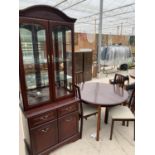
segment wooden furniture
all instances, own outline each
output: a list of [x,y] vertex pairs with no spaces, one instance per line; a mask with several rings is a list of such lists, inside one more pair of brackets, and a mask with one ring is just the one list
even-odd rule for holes
[[[84,83],[80,88],[81,96],[81,100],[86,103],[93,105],[96,105],[98,108],[98,112],[97,129],[97,135],[96,139],[98,142],[99,138],[100,123],[101,111],[101,107],[110,107],[115,106],[121,104],[127,100],[128,98],[128,93],[125,89],[123,92],[117,86],[116,88],[112,85],[111,84],[107,84],[96,82],[86,82],[88,83]],[[108,118],[107,113],[105,116],[105,121]]]
[[[80,138],[79,129],[78,131],[79,111],[78,106],[79,100],[75,98],[74,88],[69,86],[74,82],[74,45],[73,47],[74,39],[74,22],[77,20],[67,16],[62,12],[49,6],[39,5],[37,6],[33,6],[19,12],[20,22],[19,20],[20,42],[19,52],[20,57],[19,61],[20,73],[20,106],[23,112],[23,121],[25,137],[25,143],[30,155],[47,155],[53,150],[69,142],[75,141]],[[69,55],[65,54],[70,51]]]
[[88,81],[92,79],[92,51],[82,51],[78,52],[75,52],[75,73],[78,72],[83,72],[84,80],[84,81]]
[[126,81],[127,81],[127,84],[129,84],[129,77],[127,76],[125,76],[121,74],[116,73],[114,77],[114,79],[110,79],[109,82],[109,83],[115,85],[113,84],[118,84],[119,86],[123,88]]
[[[111,117],[112,121],[110,135],[110,140],[112,140],[112,139],[114,124],[115,121],[134,121],[134,126],[135,124],[135,117],[133,113],[134,112],[135,100],[135,92],[133,89],[132,94],[129,101],[128,106],[119,105],[114,107],[111,107],[109,110],[109,116]],[[135,126],[134,128],[134,140],[135,138]]]
[[[93,106],[89,104],[83,102],[80,102],[82,105],[83,111],[83,115],[81,115],[81,117],[86,119],[91,116],[94,115],[98,114],[97,113],[97,111],[96,106]],[[85,83],[84,79],[84,75],[83,72],[76,72],[75,75],[75,86],[74,84],[75,88],[75,93],[77,98],[78,97],[80,100],[81,101],[81,97],[80,92],[78,89],[79,89],[79,86],[81,86]]]
[[77,98],[80,99],[80,111],[79,115],[81,120],[80,127],[80,136],[82,139],[83,127],[83,118],[87,119],[89,117],[93,115],[96,115],[97,113],[97,106],[92,105],[83,103],[81,99],[81,95],[79,86],[78,85],[74,85],[75,89],[75,93]]

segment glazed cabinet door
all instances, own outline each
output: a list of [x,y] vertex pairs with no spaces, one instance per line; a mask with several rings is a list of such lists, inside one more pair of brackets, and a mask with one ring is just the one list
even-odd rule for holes
[[42,152],[52,146],[58,143],[58,136],[57,121],[53,121],[53,122],[34,129],[31,130],[33,131],[30,131],[32,142],[33,152],[34,155],[37,154],[41,153]]
[[47,103],[51,100],[51,96],[50,85],[51,79],[49,67],[50,65],[50,58],[48,53],[49,49],[48,40],[48,21],[44,20],[40,20],[36,19],[37,20],[26,18],[20,18],[20,25],[19,29],[20,37],[20,76],[22,92],[23,99],[27,109],[32,106],[35,106],[39,104]]
[[52,22],[50,24],[50,30],[51,36],[50,40],[53,47],[52,48],[53,57],[54,75],[54,80],[55,86],[54,84],[55,99],[56,99],[72,95],[73,93],[72,89],[73,77],[73,59],[72,61],[73,55],[73,35],[72,26],[70,26],[60,23],[61,24]]

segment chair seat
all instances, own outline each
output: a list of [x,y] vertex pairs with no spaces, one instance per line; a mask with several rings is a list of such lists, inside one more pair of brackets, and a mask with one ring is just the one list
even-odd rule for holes
[[82,103],[83,109],[83,116],[86,116],[97,112],[97,108],[93,106],[89,105],[91,104],[88,105],[84,103]]
[[112,119],[133,119],[136,117],[134,115],[128,107],[126,106],[118,105],[120,106],[114,106],[116,107],[109,108],[109,117],[110,115]]

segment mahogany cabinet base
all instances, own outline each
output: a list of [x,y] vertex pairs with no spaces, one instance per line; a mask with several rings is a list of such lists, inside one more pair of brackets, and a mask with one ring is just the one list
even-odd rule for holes
[[[52,146],[44,151],[38,154],[35,155],[48,155],[54,150],[64,145],[69,143],[74,142],[79,139],[80,139],[80,134],[78,134],[80,133],[76,134],[73,136],[67,139],[66,139],[63,141],[53,146]],[[26,149],[27,149],[28,154],[25,155],[34,155],[31,153],[31,149],[29,148],[27,143],[25,139],[24,140]]]

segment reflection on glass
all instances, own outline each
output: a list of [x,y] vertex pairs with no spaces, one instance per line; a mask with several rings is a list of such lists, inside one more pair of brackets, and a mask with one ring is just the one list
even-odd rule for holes
[[27,91],[28,104],[31,105],[47,101],[49,100],[49,84],[48,73],[47,60],[46,41],[45,29],[41,26],[36,24],[20,24],[20,32],[21,46],[23,57],[24,68],[25,76]]
[[55,87],[56,97],[61,97],[70,94],[72,91],[72,48],[71,35],[71,31],[68,27],[62,26],[56,26],[52,33],[53,44],[54,58],[54,64],[55,82]]

